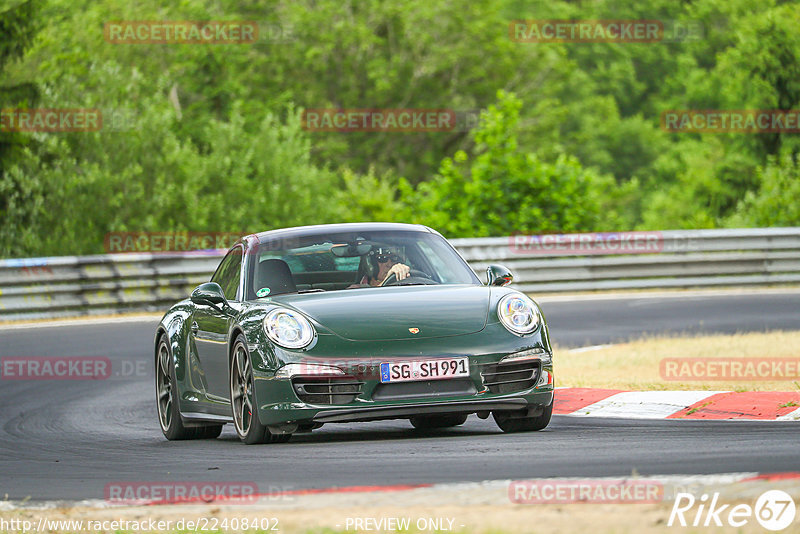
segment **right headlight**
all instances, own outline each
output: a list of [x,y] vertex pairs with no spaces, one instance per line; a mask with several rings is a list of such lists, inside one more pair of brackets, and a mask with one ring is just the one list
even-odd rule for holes
[[314,330],[312,325],[304,316],[297,312],[284,308],[278,308],[268,313],[264,320],[264,326],[266,333],[270,340],[283,347],[293,349],[303,348],[311,343],[314,337]]
[[497,313],[503,325],[511,332],[518,335],[524,335],[532,332],[541,324],[541,317],[537,310],[536,306],[531,299],[524,295],[519,293],[511,293],[501,298],[498,304]]

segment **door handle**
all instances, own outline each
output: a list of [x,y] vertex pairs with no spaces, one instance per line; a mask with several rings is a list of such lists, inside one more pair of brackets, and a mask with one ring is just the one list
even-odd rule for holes
[[198,331],[199,328],[197,322],[195,322],[197,321],[193,322],[191,326],[191,330],[192,334],[196,335]]

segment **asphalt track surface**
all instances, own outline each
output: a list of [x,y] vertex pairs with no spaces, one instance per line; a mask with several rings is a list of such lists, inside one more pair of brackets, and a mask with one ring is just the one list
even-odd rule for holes
[[[135,481],[222,481],[255,482],[261,492],[348,486],[414,484],[564,476],[627,476],[634,470],[642,475],[788,471],[800,469],[799,426],[794,422],[702,421],[644,421],[556,416],[545,431],[529,434],[502,434],[492,421],[471,416],[463,427],[431,433],[415,432],[407,421],[328,425],[310,434],[296,435],[288,444],[251,446],[241,445],[229,424],[217,441],[167,442],[160,433],[156,417],[151,356],[155,320],[0,329],[0,357],[29,356],[108,356],[121,376],[95,381],[0,381],[0,498],[43,500],[103,499],[105,484]],[[649,334],[795,330],[800,328],[800,292],[709,296],[624,298],[543,303],[554,340],[563,347],[609,343]]]

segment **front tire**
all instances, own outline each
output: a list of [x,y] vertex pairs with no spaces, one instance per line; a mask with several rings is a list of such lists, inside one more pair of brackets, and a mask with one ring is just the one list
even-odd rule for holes
[[264,425],[260,422],[257,412],[252,365],[245,338],[240,334],[236,339],[233,347],[230,372],[231,405],[235,428],[238,436],[246,444],[273,443],[281,443],[286,442],[291,438],[291,434],[274,434]]
[[543,429],[549,425],[552,416],[553,403],[544,407],[542,415],[531,417],[514,417],[513,413],[505,412],[493,412],[493,418],[500,429],[504,432],[509,433],[538,431]]
[[410,420],[411,424],[417,429],[424,430],[447,428],[458,426],[463,424],[467,421],[468,414],[436,414],[434,415],[423,415],[411,417]]

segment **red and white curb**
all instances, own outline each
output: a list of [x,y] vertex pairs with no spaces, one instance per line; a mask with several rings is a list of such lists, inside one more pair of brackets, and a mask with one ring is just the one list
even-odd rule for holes
[[554,414],[580,416],[649,419],[756,420],[791,421],[800,420],[800,392],[741,392],[719,391],[629,391],[589,388],[558,388],[555,392]]

